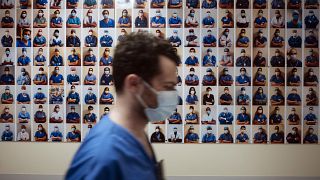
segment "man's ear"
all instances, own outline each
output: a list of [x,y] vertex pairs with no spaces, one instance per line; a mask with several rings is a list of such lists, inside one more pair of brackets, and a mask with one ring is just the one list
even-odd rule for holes
[[134,74],[129,74],[125,79],[124,86],[125,84],[124,89],[125,89],[132,93],[138,93],[142,91],[141,80],[141,79],[138,75]]

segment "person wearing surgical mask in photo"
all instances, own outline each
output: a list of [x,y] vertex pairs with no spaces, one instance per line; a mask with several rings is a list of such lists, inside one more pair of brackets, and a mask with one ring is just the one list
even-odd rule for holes
[[155,16],[151,18],[151,27],[154,28],[165,28],[166,24],[166,21],[165,16],[164,18],[161,14],[161,12],[158,8],[158,10],[156,10]]
[[100,79],[100,85],[113,85],[113,76],[110,72],[110,68],[109,67],[105,67],[104,70],[104,72]]
[[79,17],[77,16],[77,12],[74,8],[71,12],[72,13],[68,16],[67,23],[66,21],[67,28],[80,28],[81,26],[81,21]]
[[1,140],[4,141],[13,141],[13,133],[10,129],[10,125],[7,124],[5,127],[5,130],[2,132],[1,136]]
[[21,37],[17,39],[16,46],[17,47],[31,47],[31,30],[28,28],[26,28],[22,30],[22,35]]
[[215,116],[212,114],[214,114],[211,109],[210,107],[206,107],[205,112],[203,115],[201,120],[201,124],[216,124],[216,121],[213,116]]
[[62,47],[64,45],[63,41],[60,36],[60,31],[57,29],[56,29],[53,34],[51,39],[50,40],[50,47]]
[[63,137],[62,133],[59,131],[59,127],[57,126],[55,126],[53,131],[51,132],[50,137],[51,141],[54,142],[61,142]]
[[85,96],[85,100],[84,98],[86,104],[96,104],[97,100],[97,98],[95,94],[96,93],[93,93],[92,87],[90,87],[88,88],[88,92]]
[[6,29],[4,34],[1,38],[1,45],[4,47],[12,47],[13,43],[13,37],[8,33],[10,32],[9,29]]
[[124,9],[121,14],[121,15],[118,20],[118,27],[121,28],[131,28],[131,18],[128,13],[128,10],[126,9]]
[[55,10],[57,11],[54,11],[54,13],[50,21],[50,27],[53,28],[62,28],[63,19],[62,18],[60,15],[60,11],[59,10]]
[[77,126],[73,125],[71,127],[71,131],[68,132],[66,138],[68,143],[69,142],[80,142],[81,140],[81,136],[80,131],[75,127]]
[[18,57],[20,58],[17,59],[17,62],[18,66],[29,66],[31,61],[32,60],[28,57],[27,53],[27,49],[26,48],[22,48],[22,55]]
[[299,132],[298,133],[299,129],[297,127],[293,127],[291,131],[291,132],[288,133],[286,139],[289,144],[300,144],[301,140],[301,138]]
[[63,122],[64,116],[62,112],[60,111],[60,107],[59,105],[55,105],[53,111],[50,116],[50,123],[61,123]]
[[307,29],[308,28],[316,29],[319,23],[319,20],[315,14],[313,10],[309,10],[309,14],[305,17],[304,21]]
[[43,28],[47,27],[47,20],[45,16],[44,12],[41,8],[41,10],[38,10],[38,14],[37,15],[34,19],[33,24],[33,28]]
[[24,28],[30,28],[31,23],[30,20],[27,15],[27,11],[22,11],[19,18],[17,22],[17,27],[21,29]]
[[182,20],[178,15],[177,11],[174,11],[172,15],[169,19],[168,21],[170,29],[171,28],[181,28],[182,24]]
[[250,21],[246,14],[245,10],[241,10],[240,14],[237,18],[237,22],[236,23],[238,28],[248,28],[249,26]]
[[175,143],[181,143],[182,141],[182,137],[180,132],[178,132],[178,128],[177,127],[173,127],[172,133],[170,134],[168,138],[168,142]]
[[86,16],[83,18],[83,26],[86,27],[93,28],[97,27],[97,23],[95,19],[94,14],[92,9],[89,9],[87,12]]
[[146,16],[144,14],[143,10],[139,10],[138,15],[135,20],[135,28],[147,28],[148,26],[148,20]]
[[178,30],[173,30],[173,32],[172,36],[168,39],[172,46],[175,47],[179,47],[181,44],[182,43],[180,37],[178,35]]
[[13,54],[9,48],[5,48],[7,49],[4,49],[4,52],[1,59],[2,63],[1,65],[4,66],[13,66],[14,64],[15,59],[14,58],[12,54]]
[[[175,88],[177,79],[176,76],[176,66],[180,60],[170,43],[145,32],[129,34],[125,43],[120,42],[115,51],[114,56],[113,69],[114,83],[117,100],[110,113],[95,125],[82,144],[69,168],[66,175],[66,179],[82,178],[119,179],[119,178],[128,179],[135,177],[142,179],[155,180],[158,174],[163,174],[153,166],[157,161],[154,155],[152,148],[147,137],[144,130],[146,126],[149,122],[162,121],[166,120],[175,109],[178,103],[178,95]],[[132,151],[137,156],[142,156],[131,163],[129,167],[127,163],[131,157]],[[113,162],[123,167],[118,170],[113,170],[114,165]],[[90,168],[88,168],[91,163],[95,164],[94,171]],[[118,138],[123,138],[127,141],[119,141]],[[105,161],[96,161],[102,157]],[[88,147],[92,153],[87,153]],[[112,159],[108,154],[114,154]],[[100,151],[103,146],[105,151]],[[105,174],[106,171],[113,172]],[[127,63],[129,58],[131,63]],[[87,159],[86,163],[82,160]],[[127,151],[130,147],[130,153]],[[98,132],[99,136],[95,136]]]
[[28,111],[27,113],[26,106],[22,106],[21,109],[21,110],[18,115],[19,124],[20,123],[28,123],[30,120],[30,115]]
[[1,22],[1,28],[13,28],[14,24],[14,20],[10,15],[10,11],[8,10],[5,11],[5,15],[6,16],[2,17]]
[[83,4],[83,8],[86,9],[92,9],[90,8],[95,9],[97,8],[97,0],[84,0]]
[[121,35],[119,35],[117,40],[120,42],[121,42],[125,41],[128,34],[126,30],[125,29],[121,29],[120,34]]
[[284,28],[285,24],[285,20],[283,16],[281,14],[280,10],[275,10],[275,14],[272,18],[271,20],[271,24],[272,28]]
[[47,45],[46,37],[43,35],[42,29],[39,29],[36,35],[33,40],[33,46],[36,47],[43,47]]
[[39,124],[38,127],[37,131],[36,131],[34,136],[35,140],[35,141],[40,142],[44,142],[48,140],[47,132],[46,131],[42,124]]
[[233,39],[229,33],[230,33],[228,27],[226,30],[225,28],[219,39],[219,47],[231,47],[233,45],[232,40]]
[[88,34],[85,38],[85,43],[84,43],[86,47],[96,47],[97,45],[97,41],[98,41],[97,37],[92,33],[94,33],[93,29],[90,29],[88,32]]
[[292,17],[290,21],[287,22],[287,28],[302,28],[302,23],[299,11],[298,10],[294,10],[292,13]]
[[195,11],[194,9],[191,9],[186,19],[185,24],[186,27],[194,27],[194,28],[198,27],[199,24],[196,16]]
[[66,6],[67,4],[67,9],[73,9],[78,7],[79,1],[80,0],[67,0],[66,3],[67,1]]
[[216,143],[216,138],[214,134],[213,133],[212,127],[211,126],[207,126],[206,130],[208,131],[203,135],[202,139],[202,143]]
[[25,125],[21,125],[21,129],[19,133],[18,131],[17,137],[17,141],[29,141],[30,139],[29,133],[27,132],[26,127]]
[[161,132],[161,128],[158,126],[156,126],[155,131],[151,136],[150,141],[154,143],[164,143],[165,141],[165,137],[163,133]]
[[109,15],[109,11],[107,10],[103,10],[102,13],[103,19],[99,21],[99,24],[100,28],[108,28],[115,27],[115,23],[114,19],[110,18],[111,16]]
[[31,83],[31,78],[28,72],[25,68],[21,68],[21,72],[19,76],[17,78],[17,84],[20,85],[30,85]]
[[[103,35],[100,39],[100,43],[101,47],[111,47],[113,43],[113,39],[112,36],[109,35],[109,31],[108,30],[104,30],[104,34]],[[123,30],[125,31],[124,28]]]

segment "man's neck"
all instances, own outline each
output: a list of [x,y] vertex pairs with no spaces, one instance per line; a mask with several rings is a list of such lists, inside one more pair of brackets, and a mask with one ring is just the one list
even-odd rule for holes
[[139,111],[138,105],[132,105],[128,102],[127,98],[122,97],[118,97],[116,107],[115,106],[116,111],[111,111],[109,115],[110,119],[111,120],[117,124],[128,130],[141,144],[143,147],[146,153],[148,154],[149,158],[153,158],[153,153],[151,148],[150,147],[149,142],[146,136],[145,128],[148,122],[141,109]]
[[125,128],[135,136],[138,138],[145,136],[145,132],[144,130],[146,126],[148,121],[147,121],[146,117],[143,117],[142,113],[137,110],[136,105],[134,107],[130,107],[129,103],[126,102],[128,101],[122,98],[120,96],[117,101],[117,104],[115,108],[117,110],[115,111],[110,112],[110,119],[121,126]]

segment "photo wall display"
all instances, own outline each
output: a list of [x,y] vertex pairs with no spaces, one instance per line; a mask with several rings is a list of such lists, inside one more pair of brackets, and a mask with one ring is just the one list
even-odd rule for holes
[[98,121],[110,111],[116,102],[112,73],[112,65],[114,48],[119,42],[124,41],[129,32],[148,31],[160,38],[168,39],[182,59],[177,69],[177,89],[179,93],[179,104],[168,120],[148,124],[148,133],[151,143],[227,143],[300,144],[318,144],[319,134],[319,46],[319,0],[174,0],[54,0],[0,0],[1,34],[0,55],[1,59],[0,74],[0,91],[1,95],[0,114],[0,141],[81,142]]

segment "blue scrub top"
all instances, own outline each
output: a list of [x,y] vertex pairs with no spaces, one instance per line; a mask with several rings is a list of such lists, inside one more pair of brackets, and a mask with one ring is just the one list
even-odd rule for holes
[[155,158],[152,159],[148,156],[143,147],[133,135],[124,128],[118,125],[109,119],[109,116],[104,116],[102,120],[92,129],[78,150],[67,173],[65,178],[66,180],[73,179],[92,179],[124,180],[142,180],[140,179],[156,180]]

